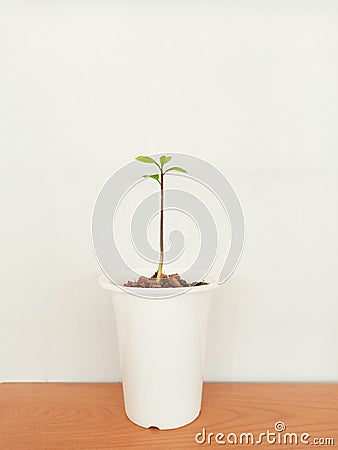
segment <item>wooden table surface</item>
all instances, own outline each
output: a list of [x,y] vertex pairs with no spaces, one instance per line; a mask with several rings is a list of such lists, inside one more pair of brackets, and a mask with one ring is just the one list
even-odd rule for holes
[[[144,429],[133,424],[125,417],[121,383],[104,384],[74,383],[1,383],[0,388],[0,450],[34,450],[79,449],[83,450],[110,449],[138,449],[151,450],[174,449],[219,448],[221,444],[215,442],[215,435],[222,432],[225,438],[218,437],[219,441],[227,439],[225,447],[246,449],[252,447],[261,448],[308,449],[309,445],[304,444],[282,445],[264,443],[253,445],[245,444],[245,435],[240,445],[240,433],[253,433],[255,440],[259,439],[259,434],[269,430],[284,438],[286,433],[296,433],[299,440],[302,433],[310,434],[308,441],[313,448],[316,438],[333,438],[334,444],[317,445],[322,448],[337,448],[338,444],[338,384],[244,384],[208,383],[204,385],[204,390],[202,411],[198,419],[191,424],[177,430],[161,431],[154,429]],[[203,428],[214,436],[210,436],[211,443],[198,444],[195,440],[196,434],[202,432]],[[277,433],[275,429],[276,422],[283,422],[286,427],[284,432]],[[233,444],[235,437],[232,433],[236,433],[238,444]],[[198,438],[203,441],[203,435]]]

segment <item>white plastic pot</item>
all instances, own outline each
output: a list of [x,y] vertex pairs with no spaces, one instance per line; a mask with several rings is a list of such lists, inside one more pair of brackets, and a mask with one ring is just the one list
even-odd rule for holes
[[[179,288],[156,289],[128,288],[122,290],[102,275],[99,280],[100,285],[111,292],[115,314],[122,378],[126,414],[131,421],[143,427],[156,427],[160,429],[171,429],[181,427],[195,420],[200,414],[203,382],[203,374],[209,309],[214,290],[218,285],[214,283],[189,289]],[[134,295],[135,290],[145,296],[152,296],[144,299]],[[172,297],[157,297],[164,294]]]

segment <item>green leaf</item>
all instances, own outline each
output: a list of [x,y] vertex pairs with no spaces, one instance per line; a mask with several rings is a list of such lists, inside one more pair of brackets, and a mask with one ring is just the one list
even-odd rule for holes
[[154,179],[160,183],[159,179],[159,175],[158,174],[154,174],[152,175],[143,175],[143,178],[150,178]]
[[139,156],[135,158],[137,160],[144,163],[149,163],[156,164],[158,167],[158,163],[152,158],[147,156]]
[[162,167],[172,159],[172,157],[170,156],[161,156],[160,158],[160,162]]
[[172,167],[168,169],[164,172],[166,173],[170,171],[177,171],[181,172],[186,173],[188,172],[184,169],[179,167]]

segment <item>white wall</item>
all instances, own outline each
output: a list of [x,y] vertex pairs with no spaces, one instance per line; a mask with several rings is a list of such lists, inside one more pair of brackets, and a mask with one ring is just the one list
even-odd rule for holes
[[0,1],[0,125],[1,170],[0,183],[1,224],[0,245],[0,380],[28,380],[111,381],[120,378],[110,297],[98,288],[96,280],[99,270],[92,251],[90,228],[92,207],[102,183],[110,174],[140,153],[181,152],[199,156],[218,166],[235,186],[246,215],[246,246],[239,269],[219,294],[213,306],[207,360],[207,380],[338,381],[338,325],[337,278],[338,248],[337,173],[338,67],[337,62],[338,4],[335,0],[297,1],[130,1]]

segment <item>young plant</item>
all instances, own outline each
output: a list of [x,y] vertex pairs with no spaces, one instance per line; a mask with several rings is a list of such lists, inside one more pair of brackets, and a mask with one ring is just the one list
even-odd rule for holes
[[148,175],[143,175],[143,178],[152,178],[160,184],[160,248],[159,261],[157,273],[157,279],[159,280],[162,276],[163,271],[164,255],[164,178],[165,174],[171,171],[176,171],[186,173],[188,172],[184,169],[176,166],[168,168],[164,171],[164,166],[171,161],[172,157],[170,156],[161,156],[158,164],[153,158],[146,156],[139,156],[135,158],[138,161],[149,164],[153,164],[157,166],[159,173]]

